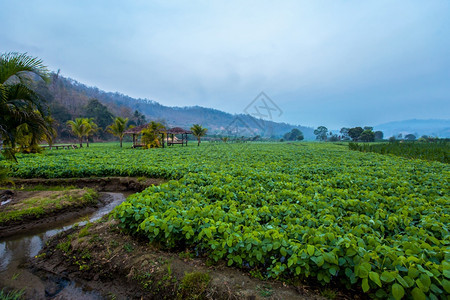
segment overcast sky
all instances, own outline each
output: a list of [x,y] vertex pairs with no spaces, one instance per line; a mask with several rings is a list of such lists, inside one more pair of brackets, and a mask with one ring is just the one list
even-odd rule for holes
[[188,106],[197,105],[214,108],[239,114],[263,90],[283,112],[281,116],[275,116],[273,120],[312,126],[324,125],[330,128],[361,125],[374,125],[390,121],[408,119],[450,118],[450,1],[414,1],[336,1],[116,1],[0,0],[0,52],[18,51],[42,58],[51,70],[61,70],[61,74],[91,86],[96,86],[106,91],[117,91],[130,96],[151,99],[170,106]]

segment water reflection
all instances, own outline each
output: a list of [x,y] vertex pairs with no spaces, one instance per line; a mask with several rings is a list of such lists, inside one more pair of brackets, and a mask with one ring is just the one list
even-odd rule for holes
[[[113,200],[108,204],[90,215],[79,218],[62,224],[56,225],[52,228],[42,229],[41,232],[35,233],[27,233],[20,235],[7,238],[0,241],[0,280],[2,276],[7,276],[21,272],[20,266],[24,264],[28,259],[36,256],[45,244],[48,239],[60,232],[70,229],[74,224],[85,225],[87,217],[90,221],[94,221],[109,213],[113,208],[123,202],[125,199],[124,195],[120,193],[108,193]],[[71,284],[69,288],[79,292],[80,287]]]

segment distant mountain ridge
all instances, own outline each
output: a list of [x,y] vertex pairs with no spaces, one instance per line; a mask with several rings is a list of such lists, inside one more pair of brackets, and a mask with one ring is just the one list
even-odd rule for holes
[[279,138],[294,128],[301,130],[305,138],[311,140],[315,138],[313,133],[314,129],[310,127],[303,126],[258,119],[246,114],[232,114],[215,109],[197,106],[181,107],[175,107],[165,106],[155,101],[147,99],[135,98],[116,92],[115,93],[102,91],[96,87],[89,87],[75,80],[61,76],[57,74],[52,74],[52,81],[49,85],[49,93],[51,94],[52,102],[67,107],[70,112],[76,115],[82,116],[82,112],[78,108],[84,106],[89,99],[95,98],[108,107],[113,114],[126,117],[136,110],[144,114],[148,120],[164,121],[169,127],[176,127],[189,128],[194,124],[200,124],[204,127],[208,128],[208,135],[220,134],[224,135],[253,137],[251,136],[272,137]]
[[378,130],[383,131],[385,139],[393,136],[397,136],[401,133],[404,137],[407,134],[414,134],[418,138],[423,135],[445,138],[450,138],[450,119],[412,119],[408,120],[390,122],[374,126],[374,130]]

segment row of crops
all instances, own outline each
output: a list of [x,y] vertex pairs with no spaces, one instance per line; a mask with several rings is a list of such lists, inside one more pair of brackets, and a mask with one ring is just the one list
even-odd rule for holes
[[385,143],[349,143],[349,149],[364,152],[373,152],[383,154],[389,154],[414,159],[420,159],[433,161],[437,161],[445,163],[450,163],[450,140],[441,140],[443,141],[427,142],[410,142],[406,141]]
[[48,177],[107,176],[119,175],[152,176],[176,179],[131,196],[115,210],[115,217],[119,219],[123,228],[131,233],[142,235],[164,247],[181,249],[188,248],[217,261],[224,260],[229,265],[256,271],[267,277],[318,281],[323,284],[336,283],[358,290],[377,298],[447,299],[450,292],[450,239],[448,226],[450,222],[449,181],[450,169],[447,164],[351,151],[339,146],[319,143],[210,145],[205,143],[200,147],[142,150],[108,148],[56,151],[41,155],[22,156],[12,174],[18,177]]

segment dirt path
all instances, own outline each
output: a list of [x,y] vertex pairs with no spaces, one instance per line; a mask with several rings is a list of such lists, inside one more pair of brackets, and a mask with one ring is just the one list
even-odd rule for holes
[[117,221],[112,221],[93,223],[86,229],[79,228],[65,232],[51,241],[41,252],[38,258],[31,261],[35,270],[45,271],[49,274],[59,274],[71,280],[77,280],[89,289],[98,291],[107,298],[120,299],[324,299],[319,292],[306,289],[301,285],[288,287],[279,282],[264,281],[253,278],[240,270],[229,268],[222,264],[207,267],[205,259],[191,258],[181,253],[172,253],[159,250],[151,246],[146,242],[121,233],[117,228]]

